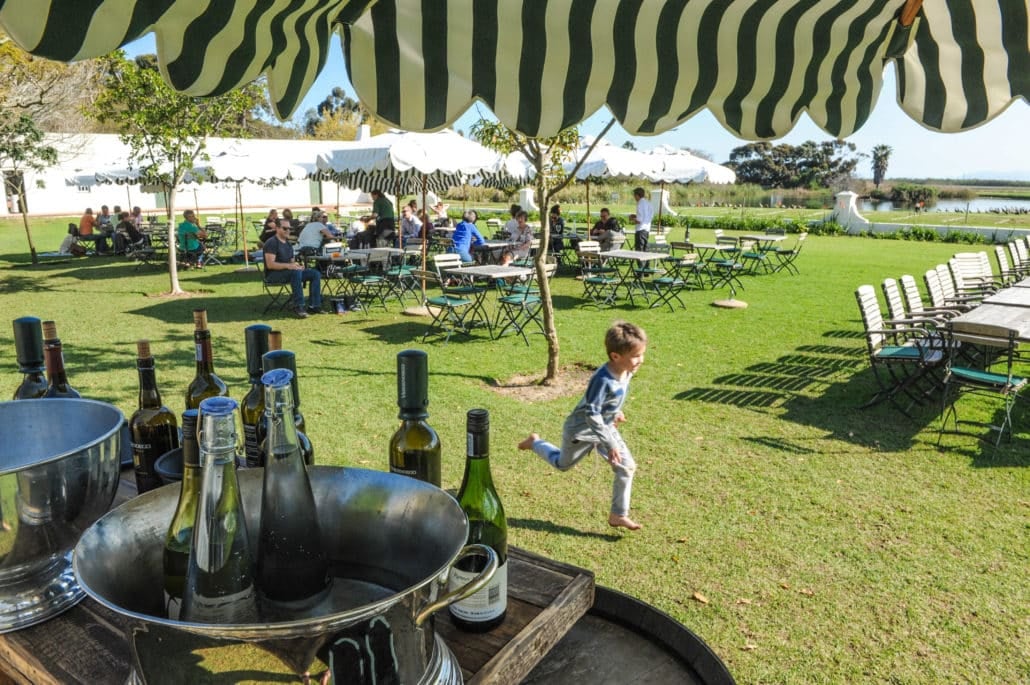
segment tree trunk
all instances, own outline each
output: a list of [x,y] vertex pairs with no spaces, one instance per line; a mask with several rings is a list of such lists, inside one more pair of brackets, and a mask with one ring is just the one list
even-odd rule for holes
[[549,248],[550,233],[548,208],[550,200],[543,174],[538,172],[536,178],[536,194],[540,198],[541,232],[540,247],[536,256],[535,263],[542,305],[544,333],[548,346],[548,357],[545,377],[542,382],[546,385],[550,385],[557,379],[559,368],[559,357],[560,347],[555,322],[554,309],[551,294],[550,283],[546,275],[545,267]]
[[173,184],[167,191],[166,196],[168,200],[167,204],[168,218],[168,264],[170,280],[170,294],[175,295],[179,295],[184,294],[179,282],[177,268],[176,229],[174,218],[175,187]]
[[26,210],[27,206],[24,190],[24,186],[20,185],[18,189],[18,194],[22,217],[25,230],[30,251],[31,263],[35,265],[39,263],[36,249],[34,245]]

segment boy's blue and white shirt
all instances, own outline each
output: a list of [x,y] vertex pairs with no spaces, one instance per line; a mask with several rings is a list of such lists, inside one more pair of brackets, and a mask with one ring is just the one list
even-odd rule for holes
[[596,370],[591,378],[584,396],[567,419],[564,427],[566,434],[572,433],[586,440],[599,443],[609,449],[618,448],[617,431],[614,422],[624,403],[632,374],[628,373],[624,381],[620,381],[611,374],[606,363]]

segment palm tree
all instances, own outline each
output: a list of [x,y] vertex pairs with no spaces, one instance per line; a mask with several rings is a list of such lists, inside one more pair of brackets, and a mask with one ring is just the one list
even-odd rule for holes
[[876,145],[872,150],[872,159],[873,181],[876,188],[878,189],[881,183],[885,178],[892,149],[891,147],[885,144]]

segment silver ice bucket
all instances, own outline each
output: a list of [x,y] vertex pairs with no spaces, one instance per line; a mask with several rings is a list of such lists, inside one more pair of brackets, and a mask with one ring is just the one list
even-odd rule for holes
[[[432,613],[486,585],[496,568],[496,557],[487,549],[492,562],[475,581],[455,593],[446,593],[449,568],[464,555],[485,553],[481,546],[465,547],[469,524],[458,503],[443,490],[410,478],[377,471],[331,467],[308,467],[326,552],[331,561],[335,584],[328,603],[313,609],[311,617],[285,622],[226,625],[191,623],[167,619],[164,611],[162,555],[165,533],[177,502],[180,486],[173,483],[130,500],[100,519],[81,538],[74,552],[74,569],[81,586],[94,600],[129,618],[135,682],[227,683],[253,679],[262,681],[329,671],[338,684],[395,683],[406,685],[461,685],[460,665],[433,630]],[[259,524],[263,469],[239,470],[238,474],[247,524],[254,542]]]
[[81,533],[109,509],[119,483],[121,428],[124,418],[120,410],[110,404],[84,399],[42,399],[0,402],[0,633],[39,623],[66,610],[84,597],[71,570],[70,553]]

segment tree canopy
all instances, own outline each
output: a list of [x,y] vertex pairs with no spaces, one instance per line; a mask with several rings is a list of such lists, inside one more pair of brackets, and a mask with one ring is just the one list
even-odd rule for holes
[[57,162],[57,150],[45,142],[43,133],[28,114],[17,114],[8,109],[0,108],[0,167],[13,171],[16,175],[16,187],[8,188],[5,181],[4,186],[5,195],[9,191],[16,193],[23,208],[22,215],[32,261],[37,264],[38,259],[32,238],[27,212],[24,208],[25,192],[23,179],[17,172],[28,169],[40,171]]
[[847,182],[858,163],[855,144],[835,140],[822,142],[806,141],[800,145],[776,144],[761,142],[751,143],[732,149],[728,165],[736,171],[738,183],[750,183],[769,188],[834,188]]
[[373,135],[385,132],[389,127],[375,119],[361,103],[347,95],[343,88],[335,87],[317,107],[306,112],[303,127],[305,134],[312,138],[338,140],[355,140],[359,126],[369,124]]

